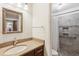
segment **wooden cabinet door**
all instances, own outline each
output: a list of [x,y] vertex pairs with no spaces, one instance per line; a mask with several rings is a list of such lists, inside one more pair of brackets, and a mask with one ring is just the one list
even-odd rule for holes
[[23,56],[34,56],[34,50],[31,51],[27,53],[22,55]]
[[44,56],[44,46],[41,46],[37,48],[35,50],[35,56]]

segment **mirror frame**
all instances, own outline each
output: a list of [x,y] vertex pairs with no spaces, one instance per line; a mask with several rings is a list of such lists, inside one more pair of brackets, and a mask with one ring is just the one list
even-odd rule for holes
[[[17,33],[22,33],[23,31],[23,14],[19,12],[11,10],[4,8],[2,8],[2,24],[3,22],[2,27],[2,33],[4,34]],[[20,31],[8,32],[5,31],[6,27],[5,24],[6,26],[5,21],[6,21],[5,18],[5,11],[15,13],[21,16],[20,21],[21,19],[20,24],[21,24],[20,27]]]

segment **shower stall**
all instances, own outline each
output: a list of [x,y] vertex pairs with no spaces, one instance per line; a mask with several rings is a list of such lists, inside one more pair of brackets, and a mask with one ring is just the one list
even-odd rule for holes
[[69,12],[60,16],[58,19],[58,23],[59,33],[59,44],[60,52],[59,50],[60,55],[73,56],[77,55],[76,56],[78,55],[79,57],[79,12],[77,11],[72,11],[74,12]]
[[58,14],[54,15],[53,12],[51,16],[52,16],[51,20],[52,20],[51,24],[52,22],[51,26],[52,24],[52,39],[53,37],[52,44],[52,49],[55,49],[58,53],[60,56],[79,56],[79,6],[76,10],[76,8],[69,10],[68,10],[65,12]]

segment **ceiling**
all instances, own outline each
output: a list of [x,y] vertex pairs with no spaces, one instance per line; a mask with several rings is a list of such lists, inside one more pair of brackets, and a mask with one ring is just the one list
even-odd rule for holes
[[61,12],[62,11],[72,8],[79,7],[79,3],[52,3],[52,4],[51,8],[53,13]]

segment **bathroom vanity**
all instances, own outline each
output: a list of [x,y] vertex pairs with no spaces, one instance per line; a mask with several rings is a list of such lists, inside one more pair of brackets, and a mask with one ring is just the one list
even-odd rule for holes
[[[30,38],[20,39],[16,39],[16,37],[12,39],[15,39],[13,41],[1,42],[0,40],[0,56],[44,56],[44,40],[42,40],[34,38]],[[23,31],[23,12],[19,12],[17,11],[11,10],[4,8],[2,8],[2,21],[3,19],[2,23],[3,27],[2,25],[2,34],[13,34],[14,32],[14,34],[18,33],[22,33]]]
[[[28,39],[24,39],[20,40],[22,39],[18,40],[17,39],[17,43],[14,47],[13,45],[13,41],[8,42],[4,43],[0,43],[0,55],[3,56],[44,56],[44,40],[34,39],[30,39],[32,38]],[[23,48],[25,49],[22,49]],[[23,50],[20,50],[21,49]]]

